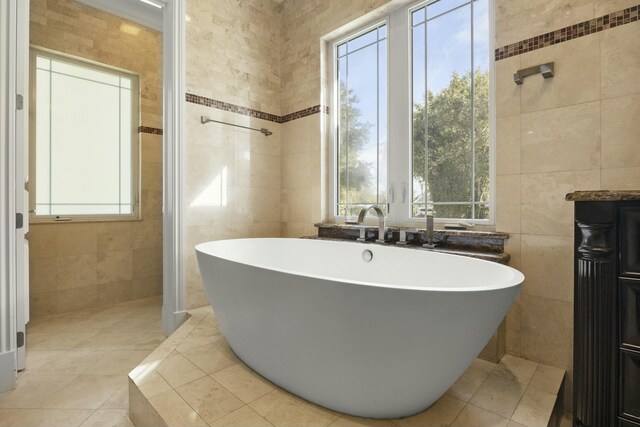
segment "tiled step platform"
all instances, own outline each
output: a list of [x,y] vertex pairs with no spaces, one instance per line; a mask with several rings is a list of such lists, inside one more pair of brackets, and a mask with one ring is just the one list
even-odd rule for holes
[[215,317],[210,307],[190,311],[190,318],[129,374],[130,418],[137,427],[185,426],[220,427],[325,427],[371,426],[418,427],[440,426],[463,427],[536,427],[557,426],[562,412],[560,403],[564,371],[559,369],[507,355],[497,364],[477,359],[443,397],[427,410],[412,417],[390,420],[374,420],[349,416],[318,406],[289,393],[266,380],[249,368],[237,358],[218,329]]

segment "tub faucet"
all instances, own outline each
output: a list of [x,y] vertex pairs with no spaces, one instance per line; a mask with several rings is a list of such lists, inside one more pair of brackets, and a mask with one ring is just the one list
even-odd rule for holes
[[[357,222],[359,224],[363,224],[365,218],[369,210],[373,209],[376,213],[378,218],[378,239],[375,241],[378,243],[386,243],[386,237],[387,233],[386,220],[384,214],[380,208],[374,205],[369,206],[365,207],[360,211]],[[364,241],[366,234],[366,229],[361,227],[359,241]]]
[[426,242],[423,246],[424,248],[433,249],[437,247],[440,243],[434,239],[434,221],[433,210],[428,208],[428,202],[425,207],[426,227]]

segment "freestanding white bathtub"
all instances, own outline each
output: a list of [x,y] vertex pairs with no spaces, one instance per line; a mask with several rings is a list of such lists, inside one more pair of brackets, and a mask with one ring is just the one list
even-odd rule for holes
[[[517,295],[524,276],[513,268],[483,260],[428,251],[359,243],[298,239],[242,239],[210,242],[197,245],[196,251],[208,298],[212,304],[222,332],[239,358],[267,379],[293,393],[325,407],[353,415],[375,418],[393,418],[413,415],[431,406],[469,366],[493,334]],[[373,257],[369,263],[364,260],[363,251],[370,251]]]

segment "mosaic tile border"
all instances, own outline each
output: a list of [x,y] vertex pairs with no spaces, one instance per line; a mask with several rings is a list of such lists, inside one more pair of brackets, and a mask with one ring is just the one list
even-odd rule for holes
[[323,111],[328,114],[329,110],[329,106],[324,106],[318,105],[301,110],[282,116],[272,114],[249,108],[197,95],[190,93],[186,93],[186,102],[192,103],[248,116],[277,123],[283,123],[308,116],[319,113]]
[[292,113],[282,116],[280,123],[283,123],[301,118],[322,112],[329,115],[329,107],[327,106],[316,105],[311,107]]
[[541,35],[495,49],[495,60],[497,61],[560,43],[588,35],[603,31],[608,29],[638,21],[640,17],[640,4],[596,18],[563,28]]
[[139,126],[138,129],[138,133],[144,133],[158,135],[163,135],[163,129],[150,127],[144,126]]

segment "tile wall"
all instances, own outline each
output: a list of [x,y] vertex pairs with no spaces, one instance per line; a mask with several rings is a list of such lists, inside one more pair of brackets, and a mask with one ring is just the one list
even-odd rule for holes
[[[640,185],[640,151],[638,147],[639,124],[634,118],[640,113],[640,85],[634,76],[640,68],[640,22],[636,21],[497,61],[497,183],[496,230],[511,233],[507,251],[511,253],[514,266],[521,269],[527,278],[519,300],[507,317],[507,352],[566,369],[568,374],[567,397],[571,396],[573,300],[573,204],[564,201],[565,193],[582,189],[638,189]],[[496,11],[496,35],[498,47],[638,5],[639,1],[499,1]],[[521,87],[514,84],[512,77],[515,70],[551,61],[556,62],[554,79],[528,78]],[[570,409],[570,398],[565,402]]]
[[[208,304],[202,285],[193,247],[198,243],[219,239],[253,237],[279,237],[281,233],[281,178],[280,65],[278,53],[280,49],[280,6],[273,0],[243,2],[224,0],[213,2],[206,0],[188,0],[187,5],[186,56],[186,80],[187,92],[185,134],[186,169],[184,194],[186,233],[184,252],[187,307],[192,308]],[[258,132],[216,123],[200,124],[201,115],[207,115],[213,119],[255,128],[266,128],[274,134],[267,137]]]
[[141,197],[142,221],[30,224],[30,312],[32,318],[162,294],[162,111],[161,34],[157,32],[70,0],[31,0],[31,15],[30,44],[126,69],[140,74],[141,107]]

